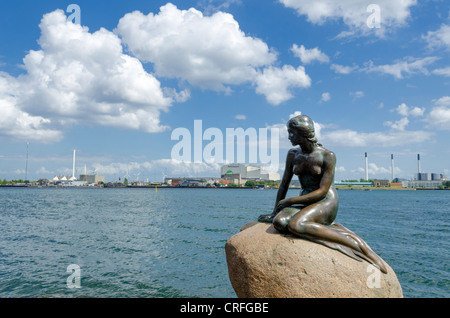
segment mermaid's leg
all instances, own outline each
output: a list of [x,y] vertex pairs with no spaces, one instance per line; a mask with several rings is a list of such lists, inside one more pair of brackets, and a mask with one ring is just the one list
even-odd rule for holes
[[292,207],[288,207],[286,208],[285,208],[277,214],[273,220],[273,225],[275,229],[282,233],[289,233],[288,226],[289,223],[291,218],[296,214],[302,210],[300,208]]
[[[295,235],[301,237],[324,244],[324,242],[328,242],[337,249],[348,255],[348,248],[352,249],[354,254],[366,260],[380,268],[385,274],[387,271],[382,261],[359,236],[348,230],[343,227],[339,229],[333,228],[333,226],[327,226],[326,213],[331,206],[325,201],[322,201],[309,206],[305,208],[290,218],[288,226],[288,230]],[[339,248],[336,244],[342,245],[347,248]]]

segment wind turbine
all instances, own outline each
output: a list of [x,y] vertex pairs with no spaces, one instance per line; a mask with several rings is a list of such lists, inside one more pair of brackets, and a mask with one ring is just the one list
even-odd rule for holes
[[130,176],[128,172],[128,168],[126,171],[126,175],[124,177],[124,182],[125,180],[126,178],[127,180],[131,177]]
[[164,169],[163,173],[162,171],[163,178],[162,183],[166,182],[165,181],[165,179],[167,176],[166,171],[167,173],[167,169]]

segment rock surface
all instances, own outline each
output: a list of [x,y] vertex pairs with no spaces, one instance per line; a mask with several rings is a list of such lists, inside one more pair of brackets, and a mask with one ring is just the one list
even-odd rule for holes
[[347,256],[340,252],[316,243],[289,235],[284,235],[275,230],[271,224],[256,222],[252,222],[244,225],[240,232],[228,239],[225,247],[230,281],[238,297],[243,298],[388,298],[403,298],[402,290],[397,278],[391,267],[387,264],[388,273],[384,274],[372,265],[364,261],[358,261]]

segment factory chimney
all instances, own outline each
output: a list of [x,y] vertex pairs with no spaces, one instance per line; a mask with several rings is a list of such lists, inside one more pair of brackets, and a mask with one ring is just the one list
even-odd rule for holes
[[392,153],[391,155],[391,181],[395,180],[394,179],[394,157]]
[[73,153],[73,169],[72,178],[76,179],[74,178],[76,178],[75,175],[75,157],[76,151],[74,148]]
[[420,154],[417,155],[418,165],[418,172],[420,175],[421,171],[420,158]]
[[365,179],[367,182],[368,178],[368,159],[367,152],[365,152]]

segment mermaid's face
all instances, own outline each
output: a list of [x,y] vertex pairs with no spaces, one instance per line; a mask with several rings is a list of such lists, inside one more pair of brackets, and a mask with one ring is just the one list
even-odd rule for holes
[[299,132],[298,130],[291,127],[288,127],[288,138],[293,146],[300,145],[304,138]]

